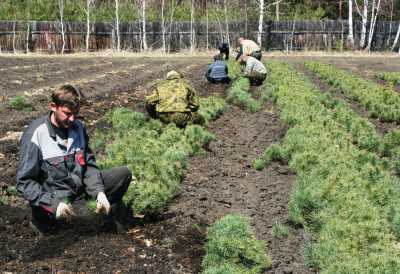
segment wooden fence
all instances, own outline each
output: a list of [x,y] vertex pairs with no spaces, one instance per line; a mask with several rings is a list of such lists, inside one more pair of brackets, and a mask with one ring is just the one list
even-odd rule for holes
[[[347,21],[341,20],[326,20],[322,21],[264,21],[264,31],[262,41],[263,48],[267,50],[329,50],[341,49],[346,40],[348,29]],[[26,52],[27,50],[35,52],[60,52],[62,45],[60,22],[26,22],[0,21],[0,52]],[[224,24],[213,23],[208,26],[204,23],[194,23],[194,40],[196,49],[205,49],[208,44],[209,49],[215,49],[222,40],[227,40]],[[175,52],[191,48],[191,22],[175,22],[166,30],[165,38],[168,51]],[[116,33],[113,23],[96,23],[91,25],[90,44],[90,51],[97,51],[114,48],[116,44]],[[381,51],[390,49],[396,34],[399,22],[377,22],[371,50]],[[142,45],[141,22],[133,22],[120,25],[121,49],[131,51],[141,51]],[[66,34],[66,52],[79,52],[85,50],[86,32],[86,23],[68,22],[65,24]],[[232,46],[236,46],[237,38],[241,36],[256,40],[258,26],[256,22],[247,24],[247,30],[244,22],[230,22],[229,27],[229,40]],[[162,30],[160,22],[151,22],[146,25],[146,40],[150,49],[160,49],[162,45]],[[361,22],[355,22],[354,31],[356,46],[359,42],[361,31]]]

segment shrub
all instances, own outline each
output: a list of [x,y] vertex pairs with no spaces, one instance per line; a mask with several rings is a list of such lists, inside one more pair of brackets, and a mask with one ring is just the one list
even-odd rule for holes
[[237,214],[228,214],[208,229],[206,248],[206,254],[203,260],[202,265],[204,270],[203,273],[235,273],[250,274],[260,273],[271,266],[271,260],[267,255],[265,251],[265,243],[256,239],[250,227],[246,218]]

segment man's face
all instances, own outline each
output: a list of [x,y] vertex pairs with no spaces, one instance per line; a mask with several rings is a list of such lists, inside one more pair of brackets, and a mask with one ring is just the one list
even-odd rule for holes
[[67,106],[59,106],[54,103],[50,103],[50,108],[53,113],[51,120],[54,125],[61,128],[69,128],[76,119],[79,112],[79,106],[75,108],[71,108]]

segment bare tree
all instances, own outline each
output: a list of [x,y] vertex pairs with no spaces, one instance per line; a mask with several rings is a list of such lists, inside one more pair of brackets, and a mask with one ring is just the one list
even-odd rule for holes
[[[400,22],[399,24],[395,38],[391,48],[391,49],[393,52],[398,42],[400,35]],[[399,48],[399,53],[400,51],[400,46]]]
[[264,0],[257,0],[259,7],[259,20],[258,29],[257,42],[261,47],[262,37],[263,29],[263,25],[264,7]]
[[60,20],[61,31],[62,39],[62,48],[61,53],[63,56],[65,49],[65,37],[64,20],[64,0],[58,0],[58,5]]
[[376,0],[373,0],[373,2],[371,14],[371,20],[368,38],[368,43],[366,49],[368,51],[370,51],[374,34],[375,26],[376,26],[376,22],[380,9],[381,0],[378,0],[378,3],[376,3]]
[[357,0],[354,0],[355,5],[358,13],[361,17],[362,19],[362,27],[360,39],[360,43],[359,44],[360,48],[364,48],[365,47],[366,35],[367,31],[368,13],[368,0],[363,0],[363,9],[362,13],[357,2]]
[[347,40],[348,45],[353,49],[354,47],[354,40],[353,23],[353,0],[348,0],[348,20],[349,30]]
[[26,40],[26,52],[28,55],[29,51],[29,43],[30,27],[30,23],[28,20],[27,25]]
[[16,17],[13,21],[13,41],[12,39],[13,51],[15,55],[17,53],[16,48],[16,44],[15,46],[16,40]]
[[141,0],[141,4],[142,28],[142,36],[143,46],[143,50],[146,51],[148,50],[148,48],[146,36],[146,0]]
[[161,20],[162,36],[162,50],[165,54],[166,52],[166,37],[165,39],[166,29],[164,15],[164,4],[165,4],[164,0],[162,0],[161,7]]
[[191,0],[191,18],[190,31],[191,35],[190,36],[191,40],[190,51],[193,52],[195,47],[195,41],[194,24],[194,0]]
[[392,30],[393,19],[394,5],[394,0],[391,0],[390,18],[389,34],[388,37],[387,42],[387,46],[389,46],[391,38]]
[[115,26],[117,38],[117,52],[120,52],[121,47],[120,38],[120,26],[119,9],[119,0],[115,0]]
[[227,12],[227,7],[226,0],[224,0],[223,5],[224,3],[224,13],[226,29],[226,41],[228,44],[230,49],[230,39],[229,26]]
[[86,15],[86,42],[85,47],[87,53],[89,50],[90,31],[90,12],[91,6],[94,2],[94,0],[86,0],[86,7],[85,11]]
[[205,5],[206,3],[206,48],[208,51],[209,47],[209,21],[208,6],[208,1],[206,0]]

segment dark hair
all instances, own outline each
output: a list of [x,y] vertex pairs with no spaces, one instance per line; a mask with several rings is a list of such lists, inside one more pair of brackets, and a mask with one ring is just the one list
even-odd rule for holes
[[218,54],[213,57],[214,61],[223,60],[223,58],[221,54]]
[[66,106],[71,108],[75,108],[79,107],[81,98],[81,94],[74,86],[70,85],[62,85],[54,90],[51,96],[51,99],[53,103],[54,103],[58,106]]

